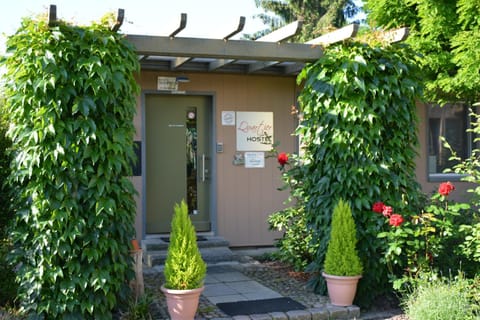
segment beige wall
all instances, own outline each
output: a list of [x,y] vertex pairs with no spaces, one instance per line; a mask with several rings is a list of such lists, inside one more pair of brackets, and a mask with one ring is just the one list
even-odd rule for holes
[[[214,233],[226,238],[232,246],[260,246],[273,244],[274,239],[280,237],[281,233],[269,231],[266,220],[271,213],[284,207],[283,203],[288,196],[288,192],[281,192],[276,189],[281,186],[280,173],[277,167],[276,159],[268,158],[264,169],[246,169],[242,166],[234,166],[232,162],[236,149],[235,126],[221,126],[221,111],[270,111],[274,113],[274,141],[280,141],[279,151],[294,152],[296,148],[295,138],[291,136],[296,126],[296,120],[291,114],[291,106],[296,103],[295,98],[298,91],[293,77],[275,77],[271,76],[191,73],[187,75],[191,82],[179,84],[179,90],[189,93],[206,93],[213,94],[214,100],[216,134],[215,141],[223,143],[224,152],[214,154],[217,163],[216,170],[217,181],[214,182],[216,197],[216,217],[217,227]],[[418,104],[417,108],[419,120],[419,154],[417,160],[416,177],[426,195],[436,191],[440,182],[432,182],[428,180],[427,167],[427,111],[424,105]],[[134,177],[133,182],[139,193],[137,199],[137,215],[135,224],[138,238],[142,238],[143,216],[142,197],[143,177]],[[138,78],[142,90],[156,90],[157,76],[175,76],[175,75],[144,70]],[[459,200],[465,199],[468,185],[463,182],[453,181],[457,189],[452,195],[452,199]],[[135,125],[137,132],[135,140],[142,140],[141,96],[139,97]]]
[[[281,186],[280,173],[275,159],[267,157],[264,169],[247,169],[242,166],[235,166],[232,162],[236,149],[235,126],[221,126],[221,111],[266,111],[274,113],[274,141],[280,141],[279,150],[290,152],[295,151],[295,138],[291,135],[296,126],[296,120],[291,114],[291,106],[295,104],[296,88],[294,77],[281,77],[250,75],[208,74],[195,73],[187,75],[191,82],[179,84],[179,90],[189,93],[212,93],[214,97],[216,136],[214,141],[223,143],[224,152],[215,154],[217,166],[216,171],[217,181],[214,182],[217,202],[216,207],[217,234],[226,238],[232,246],[253,246],[272,245],[275,238],[279,238],[282,234],[268,230],[267,218],[271,213],[284,207],[283,203],[288,196],[288,192],[281,192],[276,189]],[[143,71],[138,79],[142,90],[156,90],[157,76],[176,76],[171,74]],[[134,183],[139,193],[136,224],[137,235],[142,236],[142,177],[134,177]],[[135,124],[137,131],[137,139],[141,140],[141,99],[139,98]]]
[[[143,225],[142,214],[143,206],[142,202],[141,193],[135,196],[137,208],[137,212],[135,220],[135,224],[136,236],[137,239],[142,239],[143,231]],[[136,114],[134,118],[134,124],[136,133],[134,139],[136,141],[141,141],[142,129],[141,104],[141,98],[139,95],[137,98],[137,110]],[[137,191],[142,192],[142,177],[132,177],[132,181]]]
[[[419,128],[418,132],[419,140],[419,155],[416,162],[416,175],[417,181],[421,184],[423,192],[429,195],[437,191],[439,184],[444,181],[429,181],[428,176],[427,160],[428,152],[428,146],[427,133],[428,125],[427,120],[428,112],[427,108],[424,104],[418,103],[417,106],[417,112],[419,119]],[[455,185],[456,190],[451,194],[450,199],[458,201],[466,201],[469,195],[466,190],[469,188],[469,184],[464,182],[456,181],[452,180],[451,182]]]

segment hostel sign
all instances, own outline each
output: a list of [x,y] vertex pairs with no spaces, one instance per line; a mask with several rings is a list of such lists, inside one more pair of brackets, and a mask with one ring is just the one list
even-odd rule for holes
[[236,137],[237,151],[270,151],[273,143],[273,112],[237,112],[236,117]]

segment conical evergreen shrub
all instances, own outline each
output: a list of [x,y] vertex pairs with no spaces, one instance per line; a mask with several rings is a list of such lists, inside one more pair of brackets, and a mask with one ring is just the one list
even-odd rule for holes
[[344,276],[352,276],[361,275],[363,270],[362,264],[357,252],[356,245],[357,241],[356,234],[356,229],[354,220],[352,216],[350,205],[341,198],[334,209],[332,217],[331,232],[325,259],[324,268],[324,272],[331,275]]
[[174,214],[171,225],[171,229],[170,241],[164,271],[165,278],[166,282],[164,286],[168,289],[176,289],[178,290],[193,289],[201,287],[206,274],[206,264],[202,258],[198,247],[195,229],[188,214],[188,209],[184,200],[179,204],[175,204],[174,210]]

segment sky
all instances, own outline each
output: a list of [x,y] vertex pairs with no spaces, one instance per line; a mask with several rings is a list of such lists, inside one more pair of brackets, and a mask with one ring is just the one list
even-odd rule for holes
[[125,20],[119,32],[127,34],[141,34],[167,36],[177,29],[180,23],[181,13],[187,13],[187,24],[185,29],[176,36],[181,37],[222,38],[237,29],[241,15],[247,18],[243,32],[232,38],[239,39],[242,33],[253,33],[264,28],[260,19],[252,17],[256,14],[262,12],[262,8],[256,8],[254,0],[52,0],[48,1],[42,0],[2,0],[0,4],[0,53],[5,52],[4,43],[7,35],[14,34],[20,24],[23,17],[34,16],[38,14],[47,13],[51,4],[57,5],[57,18],[81,25],[88,25],[92,21],[96,21],[106,13],[115,12],[120,8],[125,10]]

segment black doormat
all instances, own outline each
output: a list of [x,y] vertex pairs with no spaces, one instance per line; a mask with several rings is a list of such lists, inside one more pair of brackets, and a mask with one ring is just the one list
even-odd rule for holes
[[295,310],[302,310],[306,309],[306,307],[290,298],[286,297],[281,298],[265,299],[261,300],[243,301],[223,303],[218,303],[217,306],[220,309],[225,313],[230,316],[244,315],[259,314],[264,314],[272,312],[285,312]]

